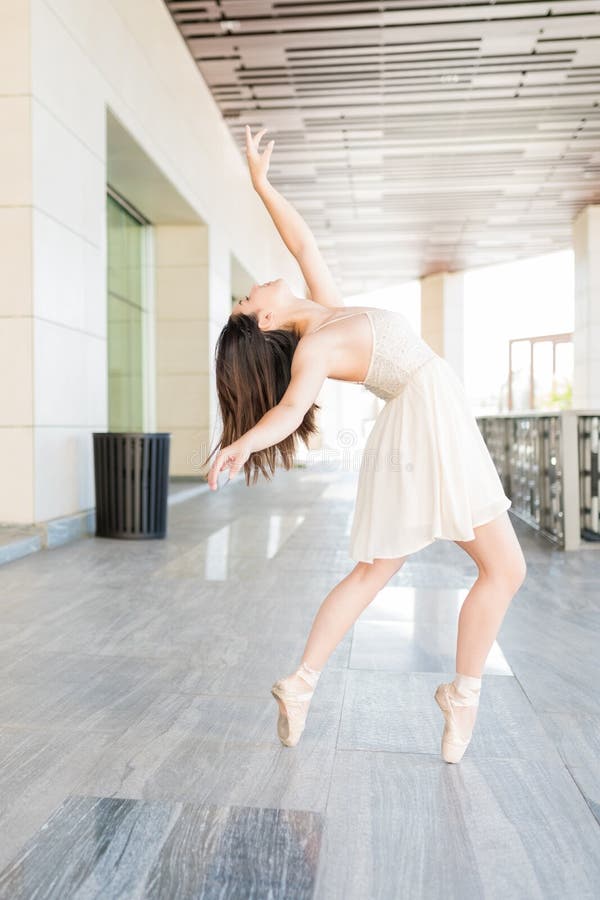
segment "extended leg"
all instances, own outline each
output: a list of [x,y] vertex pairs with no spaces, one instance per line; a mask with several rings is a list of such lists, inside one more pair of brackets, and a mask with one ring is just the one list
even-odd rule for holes
[[[349,575],[337,584],[329,593],[321,605],[314,619],[302,656],[302,661],[314,670],[322,671],[331,654],[348,630],[377,594],[406,561],[407,557],[387,559],[375,559],[373,563],[358,563]],[[294,689],[306,688],[306,683],[296,674],[290,677],[289,686]]]
[[525,560],[507,511],[494,520],[474,529],[476,536],[475,541],[455,542],[470,555],[477,565],[478,575],[461,608],[458,625],[456,665],[456,672],[481,678],[485,663],[511,601],[525,579],[526,573]]
[[442,739],[442,756],[448,762],[455,763],[460,761],[470,741],[478,710],[483,668],[510,602],[524,580],[526,573],[525,559],[506,511],[493,521],[474,529],[476,537],[472,542],[456,542],[471,556],[478,566],[479,574],[464,602],[459,617],[457,641],[456,672],[453,682],[439,685],[434,697],[444,714],[446,722]]
[[317,669],[322,669],[331,654],[351,626],[395,573],[401,568],[407,557],[390,559],[375,559],[373,563],[358,563],[349,575],[336,585],[325,598],[315,617],[307,640],[302,658],[308,665]]

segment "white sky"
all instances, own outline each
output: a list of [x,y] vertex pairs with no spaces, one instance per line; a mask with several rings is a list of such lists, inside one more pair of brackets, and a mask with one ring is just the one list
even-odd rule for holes
[[574,253],[570,249],[520,261],[470,270],[465,273],[465,387],[474,406],[489,409],[492,401],[497,397],[508,376],[508,339],[572,332],[574,325]]

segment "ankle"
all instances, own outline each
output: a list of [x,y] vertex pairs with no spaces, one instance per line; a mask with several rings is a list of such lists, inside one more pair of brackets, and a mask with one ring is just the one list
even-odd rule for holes
[[453,691],[456,700],[463,705],[477,705],[479,701],[482,679],[478,677],[462,674],[457,672],[452,683]]
[[319,680],[322,670],[318,670],[311,667],[302,660],[296,674],[307,683],[314,688]]
[[313,674],[318,677],[321,673],[323,671],[310,667],[303,659],[300,664],[299,668],[306,670],[309,674]]

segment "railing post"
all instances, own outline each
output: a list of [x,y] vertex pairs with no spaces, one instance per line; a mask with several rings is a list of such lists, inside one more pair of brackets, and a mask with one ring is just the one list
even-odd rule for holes
[[564,533],[564,550],[575,550],[580,548],[581,540],[579,465],[578,428],[578,416],[576,411],[570,410],[561,410],[561,460],[563,495]]

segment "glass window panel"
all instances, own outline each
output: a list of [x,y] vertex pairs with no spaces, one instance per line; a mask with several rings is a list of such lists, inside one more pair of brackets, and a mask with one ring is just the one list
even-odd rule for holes
[[555,346],[554,398],[555,404],[558,408],[572,408],[572,394],[574,371],[574,346],[572,341],[560,341]]
[[531,342],[528,340],[514,341],[511,345],[511,369],[512,391],[512,406],[514,410],[530,409],[530,378],[531,377],[530,366]]
[[555,374],[558,379],[572,380],[574,367],[574,346],[572,341],[563,341],[556,344],[556,355]]
[[533,345],[533,368],[534,390],[534,409],[546,409],[550,407],[552,401],[553,379],[553,340],[547,341],[536,341]]
[[109,195],[107,201],[107,235],[108,335],[109,429],[121,431],[143,431],[143,320],[142,299],[143,226]]

